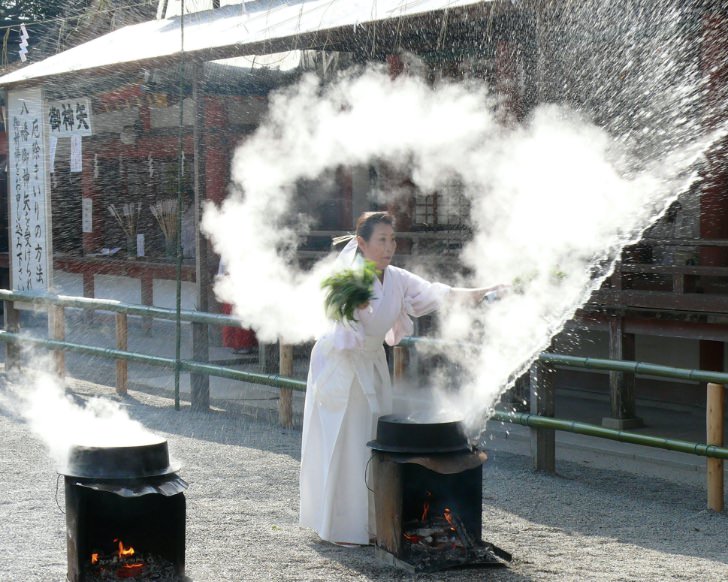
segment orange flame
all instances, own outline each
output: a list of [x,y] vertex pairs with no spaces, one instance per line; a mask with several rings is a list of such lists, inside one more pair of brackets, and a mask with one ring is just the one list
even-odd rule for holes
[[424,503],[423,507],[423,511],[421,517],[421,522],[425,522],[427,518],[429,513],[430,505],[429,499],[432,495],[431,492],[427,491],[426,494],[427,498]]
[[133,547],[129,547],[127,548],[124,546],[122,541],[118,539],[114,539],[114,542],[118,542],[118,554],[120,558],[125,557],[130,557],[134,555],[135,551]]
[[91,564],[97,564],[99,560],[99,554],[97,553],[92,553],[91,556]]
[[430,506],[429,502],[425,502],[424,504],[423,511],[421,518],[422,522],[426,521],[429,511]]

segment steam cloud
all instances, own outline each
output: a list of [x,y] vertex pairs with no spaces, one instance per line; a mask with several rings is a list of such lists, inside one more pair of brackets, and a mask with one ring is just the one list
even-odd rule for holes
[[160,438],[147,430],[142,424],[131,419],[118,403],[102,398],[91,398],[82,405],[73,401],[65,392],[63,387],[55,377],[39,370],[50,369],[49,365],[42,365],[44,358],[35,356],[32,368],[24,368],[22,382],[10,378],[0,401],[0,406],[25,418],[33,432],[42,439],[57,467],[62,468],[66,463],[71,447],[75,445],[94,447],[139,446],[160,442]]
[[[474,287],[513,283],[515,292],[496,304],[472,310],[452,305],[443,310],[440,333],[444,339],[469,344],[445,352],[464,370],[458,390],[439,405],[466,417],[477,432],[500,393],[530,364],[609,273],[621,248],[642,233],[695,178],[696,163],[715,136],[695,133],[666,149],[659,148],[660,127],[644,132],[645,140],[635,139],[635,125],[629,128],[629,137],[614,135],[567,106],[549,104],[538,106],[523,124],[503,123],[498,104],[482,82],[439,82],[434,87],[415,77],[403,75],[393,80],[381,69],[371,68],[342,75],[337,82],[323,86],[312,75],[272,97],[267,120],[235,153],[230,197],[219,207],[207,205],[202,226],[227,267],[228,275],[217,282],[216,291],[246,326],[254,328],[262,341],[300,342],[314,338],[326,328],[319,282],[332,267],[332,258],[320,261],[308,272],[295,267],[296,231],[306,230],[307,218],[291,212],[297,182],[318,177],[339,166],[355,166],[385,160],[388,166],[404,170],[423,193],[457,182],[470,202],[474,236],[460,257],[472,272],[466,281],[446,281]],[[697,91],[674,86],[676,98],[692,98]],[[370,192],[379,201],[392,201],[397,192]],[[689,104],[676,102],[676,116]]]

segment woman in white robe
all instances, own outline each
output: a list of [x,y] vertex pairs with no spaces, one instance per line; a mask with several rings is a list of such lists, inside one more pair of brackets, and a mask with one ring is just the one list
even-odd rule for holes
[[455,289],[440,283],[431,283],[405,270],[389,265],[396,247],[392,218],[387,212],[363,214],[358,221],[356,244],[364,258],[374,261],[381,272],[380,279],[375,280],[372,300],[357,311],[357,322],[352,325],[334,324],[332,330],[319,339],[312,350],[304,410],[300,479],[300,524],[316,531],[323,540],[344,544],[368,544],[375,533],[369,509],[369,496],[364,474],[371,453],[365,444],[375,436],[377,418],[392,411],[392,388],[383,343],[394,345],[414,331],[410,316],[417,317],[432,312],[452,293],[465,294],[477,302],[493,289]]

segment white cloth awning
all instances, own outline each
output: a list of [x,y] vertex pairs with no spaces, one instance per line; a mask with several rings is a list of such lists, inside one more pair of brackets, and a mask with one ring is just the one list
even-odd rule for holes
[[[225,52],[227,56],[275,52],[289,48],[313,48],[306,45],[305,36],[352,26],[352,34],[357,27],[392,19],[400,19],[435,12],[487,3],[491,0],[294,0],[282,1],[275,0],[268,2],[246,2],[244,12],[239,4],[191,14],[184,16],[184,52],[216,55]],[[181,49],[181,17],[173,17],[127,26],[36,63],[29,65],[0,77],[0,86],[22,83],[59,75],[139,62],[151,62],[179,54]],[[289,46],[282,48],[288,38],[291,42]]]

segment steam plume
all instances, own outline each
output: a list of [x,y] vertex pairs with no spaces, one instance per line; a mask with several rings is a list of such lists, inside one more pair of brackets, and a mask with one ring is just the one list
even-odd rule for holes
[[[272,97],[266,122],[236,151],[230,197],[219,207],[208,205],[202,224],[230,273],[215,286],[218,297],[234,305],[234,313],[264,341],[305,341],[318,335],[326,326],[319,283],[332,264],[330,257],[305,272],[295,265],[296,231],[306,230],[309,219],[291,212],[297,181],[316,178],[341,165],[353,166],[381,161],[409,175],[420,190],[429,193],[457,181],[470,203],[474,236],[460,257],[473,273],[459,284],[476,286],[511,283],[516,291],[498,304],[477,310],[445,309],[441,329],[444,338],[473,346],[447,354],[463,369],[462,386],[446,406],[467,414],[475,430],[500,393],[526,368],[609,273],[622,247],[637,238],[695,178],[702,153],[717,136],[681,124],[679,140],[662,126],[668,118],[656,119],[645,110],[627,120],[611,111],[610,123],[595,125],[585,112],[564,105],[540,104],[522,124],[503,123],[497,102],[482,82],[439,82],[434,87],[415,77],[401,76],[393,80],[377,67],[343,74],[337,82],[323,87],[312,75]],[[683,116],[701,92],[690,75],[678,80],[670,68],[669,75],[651,71],[653,78],[670,81],[654,89],[659,95],[657,111]],[[370,192],[379,201],[391,201],[397,192]],[[662,51],[659,65],[675,67]],[[621,86],[619,97],[625,100],[630,92]],[[639,105],[649,106],[642,91]]]
[[39,365],[45,358],[35,357],[33,369],[24,368],[22,381],[10,379],[0,400],[1,406],[25,418],[32,430],[45,444],[53,461],[59,469],[65,465],[71,447],[75,445],[98,447],[137,446],[159,442],[160,438],[150,432],[140,423],[131,419],[118,403],[102,398],[92,398],[82,404],[73,401],[65,392],[63,387],[55,377],[40,370],[51,367]]

